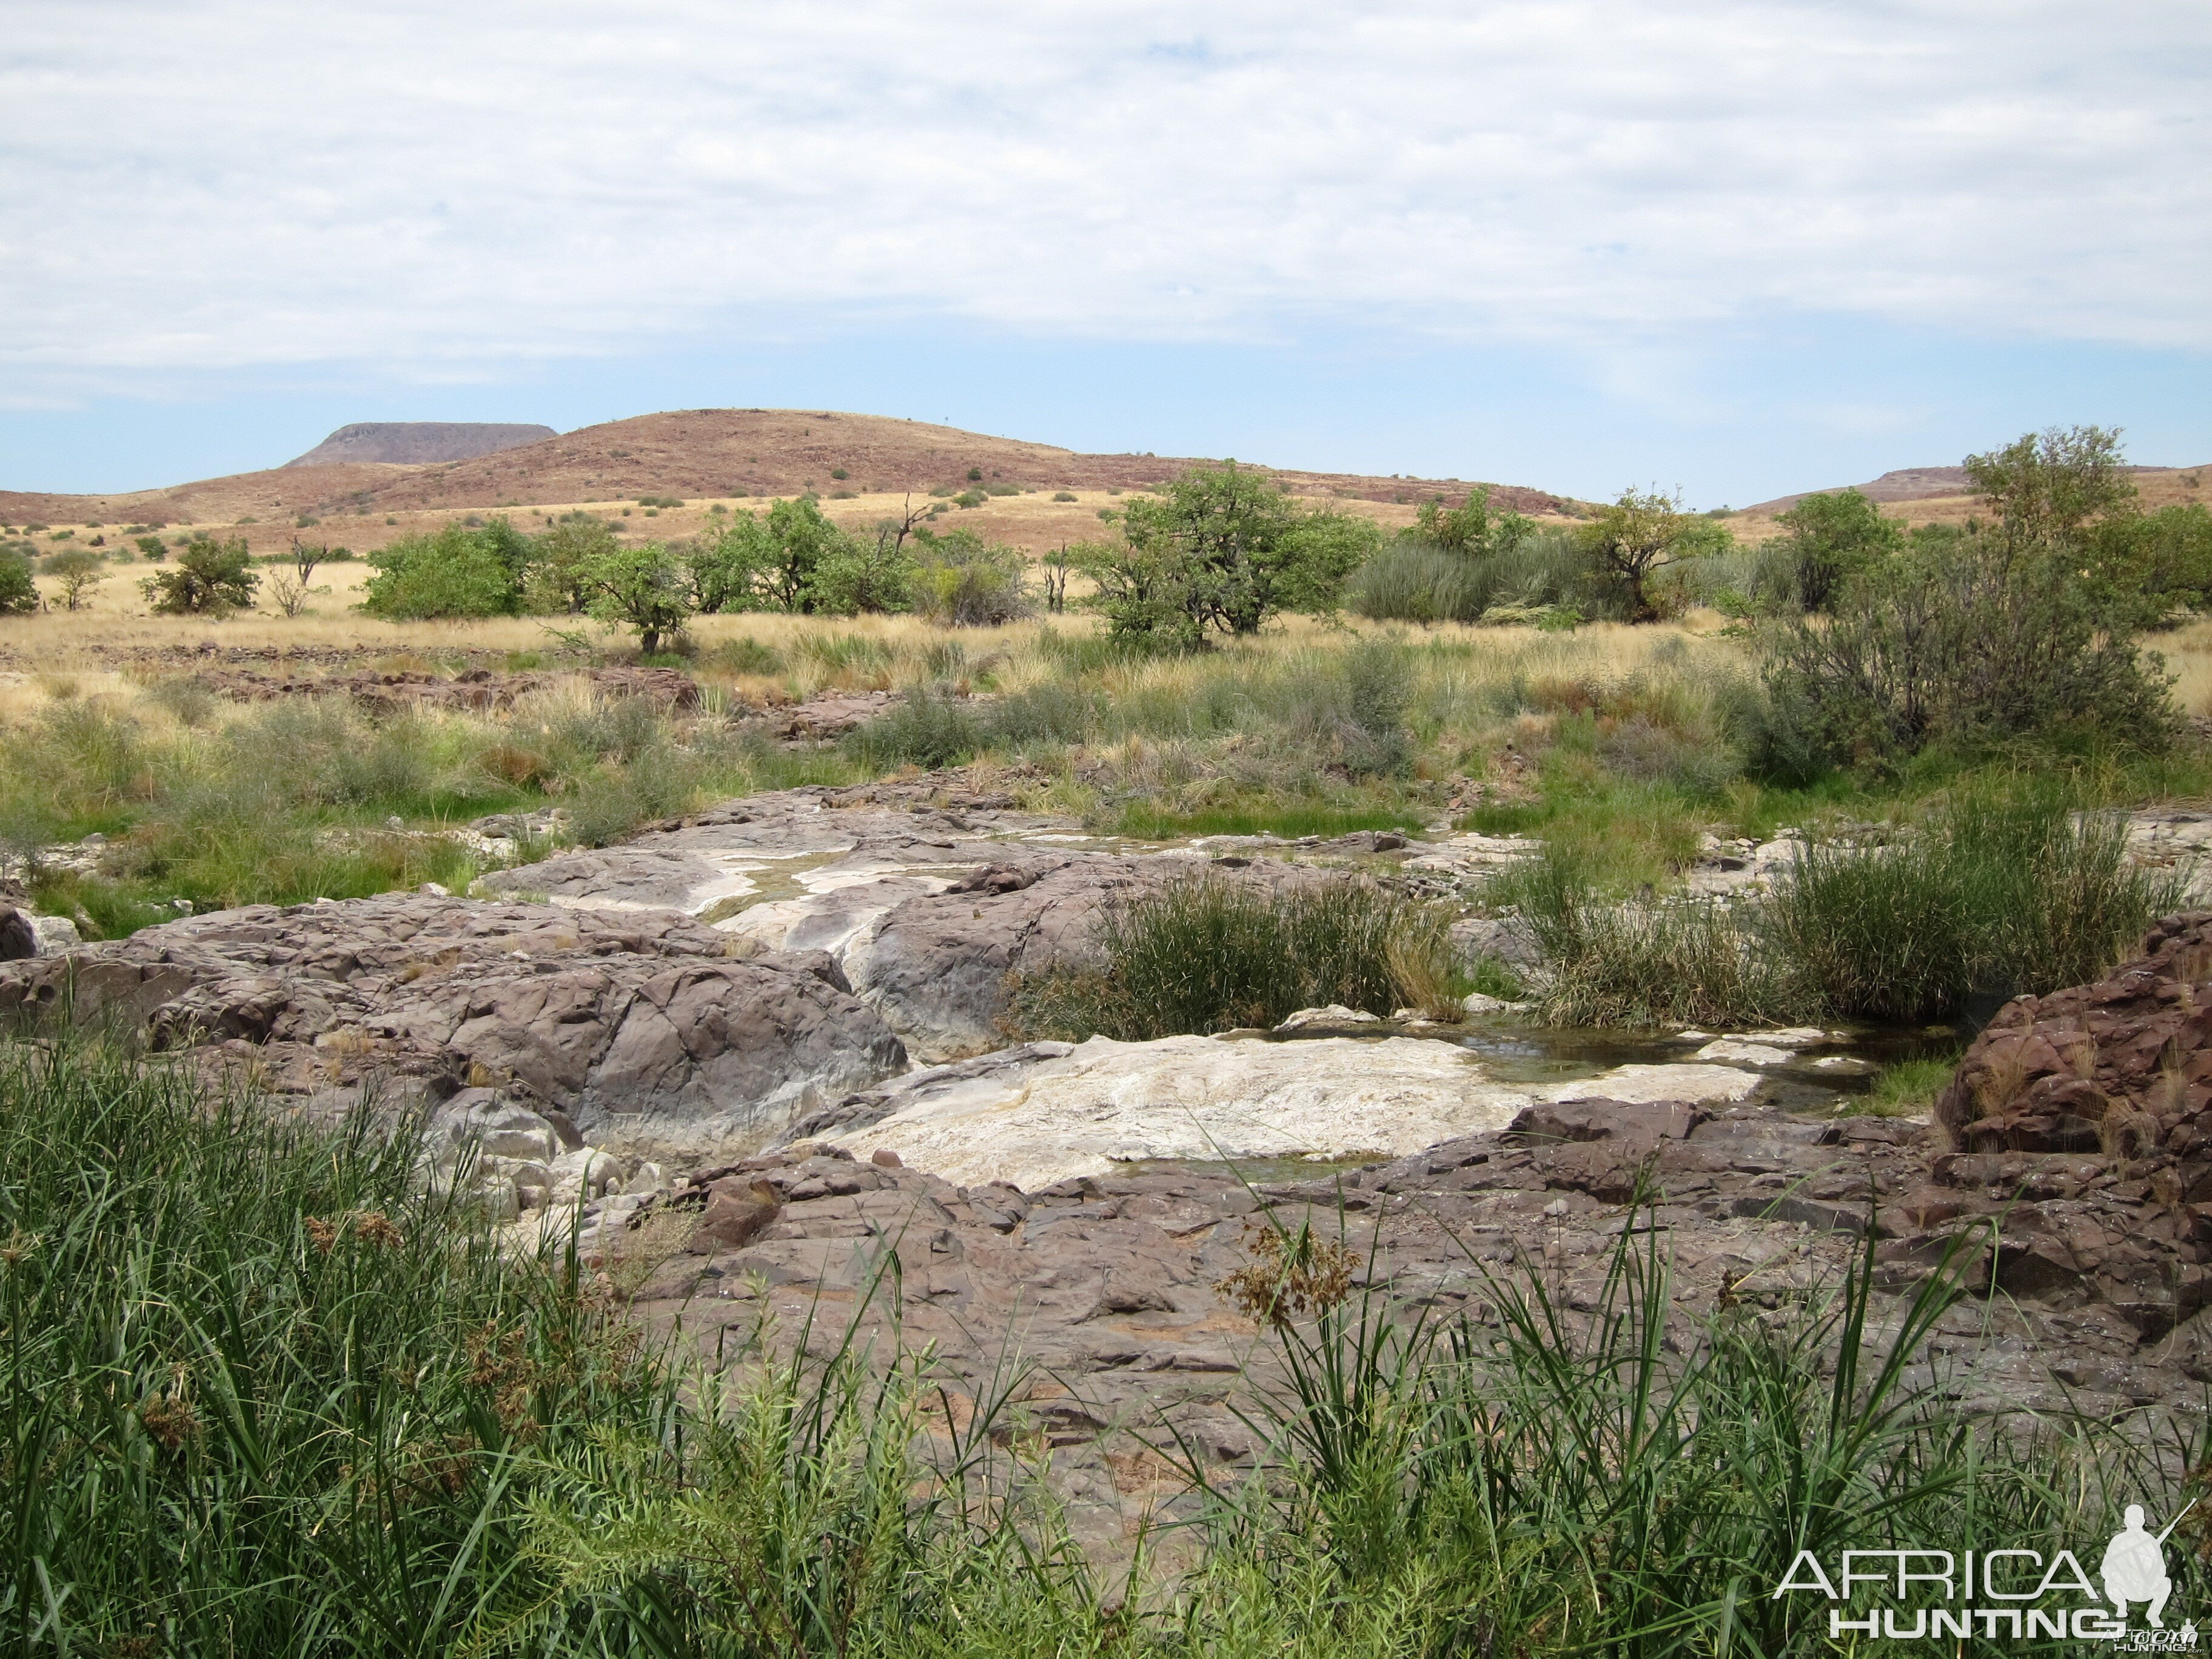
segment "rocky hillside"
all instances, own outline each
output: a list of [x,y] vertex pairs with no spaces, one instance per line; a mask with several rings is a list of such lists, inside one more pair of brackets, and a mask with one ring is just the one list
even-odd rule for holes
[[396,422],[354,423],[339,428],[313,449],[285,465],[291,468],[361,463],[415,465],[467,460],[557,436],[553,428],[539,424],[470,422]]

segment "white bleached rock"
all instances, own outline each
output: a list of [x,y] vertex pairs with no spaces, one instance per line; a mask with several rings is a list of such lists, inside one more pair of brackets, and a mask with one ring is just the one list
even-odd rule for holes
[[1028,1189],[1139,1161],[1403,1156],[1453,1137],[1504,1127],[1521,1108],[1540,1101],[1598,1098],[1725,1103],[1746,1098],[1759,1084],[1756,1074],[1733,1067],[1689,1064],[1626,1066],[1590,1078],[1542,1085],[1506,1085],[1492,1078],[1474,1054],[1453,1043],[1415,1037],[1323,1037],[1285,1043],[1179,1036],[1137,1044],[1095,1038],[1065,1053],[957,1078],[938,1073],[928,1090],[874,1124],[830,1138],[863,1161],[880,1148],[897,1152],[904,1164],[966,1185],[1005,1180]]
[[34,915],[27,917],[37,939],[39,956],[50,957],[80,945],[82,942],[79,930],[72,918],[57,915]]
[[1708,1042],[1696,1051],[1695,1059],[1703,1062],[1762,1067],[1779,1066],[1793,1063],[1797,1057],[1792,1049],[1772,1046],[1762,1041],[1740,1037],[1722,1037]]
[[1354,1010],[1341,1005],[1332,1005],[1299,1010],[1289,1015],[1273,1029],[1276,1034],[1281,1035],[1313,1028],[1331,1028],[1358,1024],[1379,1023],[1378,1017],[1373,1013]]
[[550,1165],[554,1203],[568,1203],[599,1198],[611,1188],[618,1188],[623,1181],[623,1166],[618,1159],[594,1148],[586,1147],[558,1156]]
[[479,1158],[548,1164],[561,1155],[561,1142],[552,1122],[535,1112],[488,1089],[463,1090],[441,1105],[429,1121],[427,1149],[436,1163],[449,1169],[458,1163],[467,1148],[474,1145]]

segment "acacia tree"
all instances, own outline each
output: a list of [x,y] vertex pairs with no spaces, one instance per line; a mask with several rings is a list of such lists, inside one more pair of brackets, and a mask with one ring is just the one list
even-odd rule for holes
[[1831,609],[1848,580],[1896,553],[1904,544],[1904,534],[1895,521],[1882,518],[1875,501],[1856,489],[1809,495],[1777,518],[1785,537],[1769,546],[1778,555],[1787,574],[1776,585],[1786,580],[1796,604],[1807,611],[1826,612]]
[[106,577],[104,555],[88,547],[66,548],[48,556],[44,562],[44,573],[59,582],[64,608],[74,612],[82,607],[86,591]]
[[1619,583],[1627,597],[1632,623],[1659,620],[1662,613],[1648,586],[1652,576],[1708,549],[1714,529],[1707,521],[1680,512],[1678,499],[1656,491],[1639,492],[1631,487],[1613,503],[1601,509],[1596,520],[1581,533],[1581,545],[1600,574]]
[[686,568],[664,544],[650,543],[633,547],[619,547],[593,557],[582,574],[592,594],[587,608],[592,617],[605,622],[627,624],[638,630],[641,654],[651,655],[659,650],[663,636],[678,632],[692,612]]
[[1218,468],[1194,468],[1171,483],[1158,495],[1132,501],[1122,514],[1123,544],[1083,549],[1082,566],[1100,586],[1099,603],[1116,635],[1168,638],[1187,647],[1201,643],[1209,629],[1238,635],[1255,634],[1269,618],[1285,610],[1334,611],[1348,575],[1380,544],[1380,532],[1370,521],[1302,509],[1262,474],[1238,467],[1233,460]]
[[220,543],[205,537],[197,538],[179,552],[176,568],[145,578],[139,585],[157,614],[195,614],[220,617],[252,605],[259,578],[251,572],[248,549],[243,537]]

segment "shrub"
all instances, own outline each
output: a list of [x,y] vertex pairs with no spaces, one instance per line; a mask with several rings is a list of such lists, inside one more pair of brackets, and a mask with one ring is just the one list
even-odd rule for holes
[[1106,907],[1093,935],[1103,966],[1059,964],[1016,977],[1010,986],[1009,1028],[1023,1036],[1083,1040],[1095,1034],[1131,1041],[1274,1024],[1299,1008],[1334,1003],[1386,1016],[1408,1003],[1434,1006],[1449,995],[1452,968],[1443,914],[1362,879],[1340,879],[1279,888],[1202,876],[1174,879],[1155,892]]
[[699,787],[700,774],[695,760],[665,742],[655,741],[639,748],[629,758],[605,764],[583,778],[570,801],[569,834],[580,845],[595,848],[619,841],[642,824],[680,813],[691,805]]
[[1034,744],[1070,744],[1085,741],[1099,711],[1093,695],[1067,680],[1045,680],[997,699],[987,706],[986,715],[991,742],[1017,748]]
[[20,554],[10,550],[0,550],[0,615],[27,613],[37,610],[40,602],[29,562]]
[[371,615],[393,619],[465,618],[519,614],[532,550],[529,539],[514,530],[505,517],[496,517],[478,531],[449,522],[434,534],[403,538],[367,556],[377,571],[365,585],[362,609]]
[[975,712],[962,702],[938,695],[926,688],[915,688],[896,707],[855,728],[843,741],[848,752],[863,764],[880,769],[908,763],[932,769],[954,765],[970,758],[984,746],[987,731]]
[[1079,498],[1072,492],[1062,490],[1054,492],[1050,499],[1056,502],[1073,502]]
[[205,537],[193,538],[179,554],[176,569],[161,572],[141,580],[140,586],[155,612],[164,614],[194,614],[220,617],[252,605],[258,577],[251,571],[247,546],[243,538],[219,543]]
[[1879,575],[1848,585],[1828,623],[1796,622],[1770,636],[1765,677],[1774,710],[1764,764],[1778,775],[1803,774],[1813,764],[1845,763],[1884,768],[1933,744],[1967,750],[2018,738],[2074,738],[2150,750],[2165,746],[2179,723],[2166,697],[2170,680],[2142,656],[2118,619],[2104,613],[2061,551],[2011,546],[1989,528],[1929,526],[1914,534],[1908,551],[1885,562]]
[[1304,753],[1340,766],[1352,776],[1397,775],[1411,766],[1412,745],[1405,725],[1405,713],[1411,690],[1411,667],[1402,646],[1369,639],[1328,659],[1310,661],[1291,678],[1282,716],[1291,741]]
[[915,608],[932,621],[945,626],[997,626],[1028,615],[1034,609],[1021,586],[1027,564],[1017,549],[985,542],[972,531],[957,529],[939,537],[924,528],[916,532],[918,565],[914,583]]

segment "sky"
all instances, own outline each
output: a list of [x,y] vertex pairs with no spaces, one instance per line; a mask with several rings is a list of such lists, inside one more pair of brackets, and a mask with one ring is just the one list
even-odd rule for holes
[[1944,462],[2053,422],[2119,425],[2139,463],[2212,461],[2212,8],[2200,0],[1817,3],[1817,0],[1565,0],[1321,5],[1219,0],[800,4],[781,0],[281,4],[258,0],[0,0],[0,488],[115,491],[279,464],[351,420],[538,420],[563,429],[669,407],[805,406],[910,416],[1081,448],[1234,456],[1276,465],[1498,480],[1595,496],[1656,483],[1703,508]]

